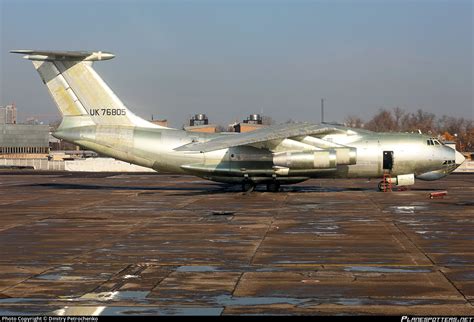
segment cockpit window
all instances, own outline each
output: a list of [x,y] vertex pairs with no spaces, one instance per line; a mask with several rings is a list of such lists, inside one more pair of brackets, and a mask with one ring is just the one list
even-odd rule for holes
[[455,160],[445,160],[443,163],[443,165],[453,165],[455,164]]
[[427,140],[427,145],[432,145],[430,146],[439,145],[443,145],[439,140],[434,138],[431,138]]

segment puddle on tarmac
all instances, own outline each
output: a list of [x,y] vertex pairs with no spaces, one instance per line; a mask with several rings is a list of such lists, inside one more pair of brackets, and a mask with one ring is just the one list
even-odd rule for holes
[[215,272],[220,270],[217,267],[213,266],[179,266],[176,271],[179,272]]
[[[437,305],[443,303],[432,299],[384,299],[362,298],[338,298],[333,301],[334,302],[341,305],[350,306],[380,305],[402,306],[419,305]],[[324,303],[331,303],[331,300],[327,301],[324,301]]]
[[432,271],[430,269],[422,268],[413,268],[387,267],[365,266],[352,266],[345,268],[344,271],[355,272],[367,272],[388,273],[427,273]]
[[[251,306],[270,305],[287,304],[304,307],[310,305],[325,303],[326,304],[337,304],[347,306],[376,305],[397,305],[401,306],[414,305],[438,304],[432,299],[388,299],[358,298],[343,298],[339,297],[321,298],[302,298],[280,297],[234,297],[230,295],[221,295],[213,297],[205,297],[201,298],[210,306],[173,306],[166,303],[167,299],[160,299],[164,305],[159,307],[151,306],[66,306],[47,313],[51,315],[87,315],[91,316],[104,315],[221,315],[225,307],[240,306]],[[116,300],[125,299],[130,299],[143,298],[150,292],[142,291],[126,291],[124,292],[108,292],[100,293],[106,297],[112,297]],[[27,312],[23,312],[19,310],[12,311],[3,309],[0,314],[13,315],[30,315],[35,311],[31,309]],[[31,302],[31,299],[14,298],[9,302],[0,299],[0,303],[12,303]],[[46,299],[35,299],[42,302]]]
[[363,299],[353,298],[346,298],[344,299],[337,299],[335,302],[338,304],[346,306],[357,306],[365,304]]
[[71,301],[80,300],[90,300],[103,301],[107,301],[114,300],[119,292],[117,291],[113,291],[115,292],[108,292],[90,293],[84,294],[84,295],[77,299],[70,299]]
[[[24,316],[43,315],[48,314],[48,312],[44,312],[39,310],[37,311],[36,311],[33,309],[29,308],[25,308],[25,311],[11,310],[6,310],[0,309],[0,316],[12,317],[13,316]],[[18,319],[15,319],[15,321],[18,321]],[[9,320],[4,320],[7,321]]]
[[60,274],[45,274],[35,277],[38,279],[48,280],[67,281],[89,280],[88,279],[90,280],[92,278],[89,278],[81,276],[67,276]]
[[101,315],[175,315],[208,316],[212,316],[221,315],[224,309],[220,307],[171,307],[161,308],[145,307],[141,308],[133,307],[106,307],[101,313]]
[[280,261],[275,261],[275,264],[307,264],[320,264],[320,262],[316,261],[295,261],[284,260]]
[[389,207],[391,211],[397,214],[414,214],[422,211],[427,209],[429,208],[425,206],[411,205],[409,206],[395,206]]
[[148,291],[119,291],[114,300],[134,300],[136,301],[145,300],[147,296],[150,292]]
[[424,235],[425,234],[429,232],[427,231],[415,231],[415,233]]
[[115,291],[111,292],[88,293],[84,295],[77,299],[69,299],[72,301],[77,301],[77,300],[81,301],[85,300],[106,301],[118,301],[125,300],[142,301],[146,300],[147,295],[151,292],[148,291]]
[[0,304],[9,303],[21,303],[25,302],[29,303],[34,302],[39,302],[44,301],[44,299],[38,298],[4,298],[0,299]]
[[470,258],[466,256],[465,258],[461,257],[462,255],[459,256],[455,255],[444,257],[442,261],[443,265],[471,265],[474,263],[473,262]]
[[282,304],[301,305],[312,300],[308,299],[291,298],[283,297],[234,297],[230,295],[221,295],[213,298],[218,305],[227,306],[250,306],[263,305]]
[[211,316],[221,315],[224,309],[223,307],[175,307],[171,306],[163,307],[148,307],[126,306],[111,306],[107,307],[103,306],[68,306],[54,311],[49,314],[54,315],[71,315],[98,316],[102,315],[106,316],[129,315],[186,315]]
[[257,272],[280,272],[286,270],[285,268],[269,267],[263,267],[265,268],[261,268],[254,270]]
[[126,275],[122,277],[124,278],[122,279],[137,279],[141,277],[138,275]]

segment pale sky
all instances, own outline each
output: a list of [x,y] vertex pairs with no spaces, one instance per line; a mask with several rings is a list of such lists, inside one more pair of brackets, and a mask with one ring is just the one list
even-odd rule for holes
[[167,118],[173,126],[180,127],[195,113],[206,113],[211,122],[225,125],[246,118],[249,114],[262,112],[279,122],[288,120],[320,122],[320,98],[325,97],[326,121],[343,121],[349,113],[368,119],[381,108],[401,107],[410,112],[420,109],[436,114],[474,119],[473,86],[473,1],[452,0],[384,1],[232,1],[228,0],[212,1],[60,1],[44,0],[38,1],[0,0],[1,23],[0,64],[0,105],[16,102],[20,118],[35,116],[44,121],[60,118],[55,105],[30,62],[8,52],[12,49],[99,50],[113,52],[117,57],[112,60],[94,64],[95,68],[128,108],[144,118]]

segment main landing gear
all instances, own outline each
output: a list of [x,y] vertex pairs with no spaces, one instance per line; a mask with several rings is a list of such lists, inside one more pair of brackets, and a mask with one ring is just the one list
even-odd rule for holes
[[246,181],[242,183],[242,191],[245,193],[250,193],[255,189],[256,185],[254,182],[250,181]]
[[[250,193],[255,189],[256,185],[254,182],[250,181],[247,181],[242,183],[242,191],[245,193]],[[276,181],[272,181],[274,182],[268,182],[266,185],[266,190],[269,192],[278,192],[280,189],[280,183]]]
[[280,183],[276,181],[272,182],[267,183],[266,187],[268,192],[278,192],[280,188]]

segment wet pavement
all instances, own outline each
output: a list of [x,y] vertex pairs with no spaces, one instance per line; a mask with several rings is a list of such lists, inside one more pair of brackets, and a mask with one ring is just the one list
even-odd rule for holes
[[[213,183],[189,176],[146,174],[129,174],[0,172],[0,314],[116,315],[171,314],[187,315],[258,314],[375,314],[474,315],[474,174],[455,174],[434,182],[419,181],[408,190],[383,193],[376,191],[377,180],[312,180],[293,186],[284,186],[281,193],[269,193],[260,188],[250,194],[242,194],[237,187]],[[429,199],[429,193],[447,189],[448,195],[441,199]]]

